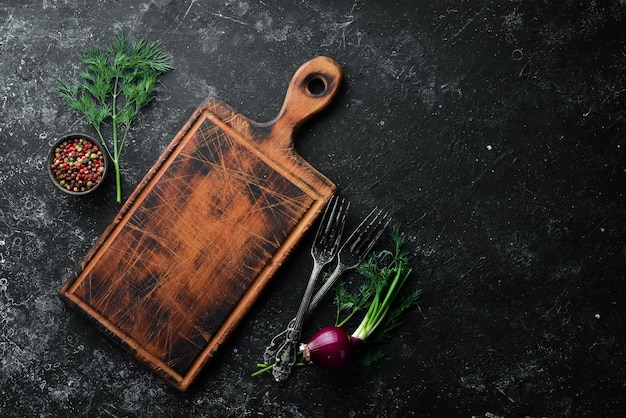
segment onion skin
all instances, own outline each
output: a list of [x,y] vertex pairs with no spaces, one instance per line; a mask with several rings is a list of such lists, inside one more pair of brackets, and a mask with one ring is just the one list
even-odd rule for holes
[[308,343],[303,345],[303,355],[305,363],[312,363],[329,370],[338,370],[346,367],[350,362],[355,343],[361,342],[359,339],[354,339],[341,328],[334,326],[324,327],[314,335]]

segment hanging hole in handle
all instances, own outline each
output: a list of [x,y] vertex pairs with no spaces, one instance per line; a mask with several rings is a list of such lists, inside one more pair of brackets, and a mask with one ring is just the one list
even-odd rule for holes
[[327,90],[327,82],[320,74],[315,74],[308,78],[305,82],[305,90],[308,94],[312,96],[317,97],[321,96],[325,94]]

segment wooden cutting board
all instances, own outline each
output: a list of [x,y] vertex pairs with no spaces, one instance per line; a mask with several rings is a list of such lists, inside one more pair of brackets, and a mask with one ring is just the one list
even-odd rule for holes
[[269,280],[307,231],[336,190],[335,185],[300,157],[294,149],[293,133],[305,120],[325,107],[337,93],[342,74],[340,65],[328,57],[318,57],[299,67],[289,85],[284,103],[277,117],[268,123],[259,123],[249,119],[218,100],[209,100],[197,109],[131,195],[114,220],[60,290],[61,298],[72,308],[84,315],[106,334],[178,389],[186,390],[207,362],[238,324]]

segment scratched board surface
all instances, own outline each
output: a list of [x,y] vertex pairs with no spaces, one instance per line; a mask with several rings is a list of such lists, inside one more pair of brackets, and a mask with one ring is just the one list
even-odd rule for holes
[[[282,176],[266,163],[249,152],[246,147],[205,119],[197,131],[187,142],[171,165],[132,214],[99,262],[74,288],[75,294],[133,338],[150,353],[181,375],[185,374],[230,312],[224,309],[239,299],[311,205],[313,199]],[[223,236],[232,239],[226,246],[222,240]]]

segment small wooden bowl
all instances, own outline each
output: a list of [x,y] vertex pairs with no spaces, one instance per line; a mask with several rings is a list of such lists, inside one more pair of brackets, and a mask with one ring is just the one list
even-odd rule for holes
[[83,195],[88,194],[99,188],[108,173],[108,158],[105,150],[97,140],[85,134],[76,133],[63,136],[55,142],[50,151],[47,162],[47,169],[53,183],[57,188],[70,195]]

